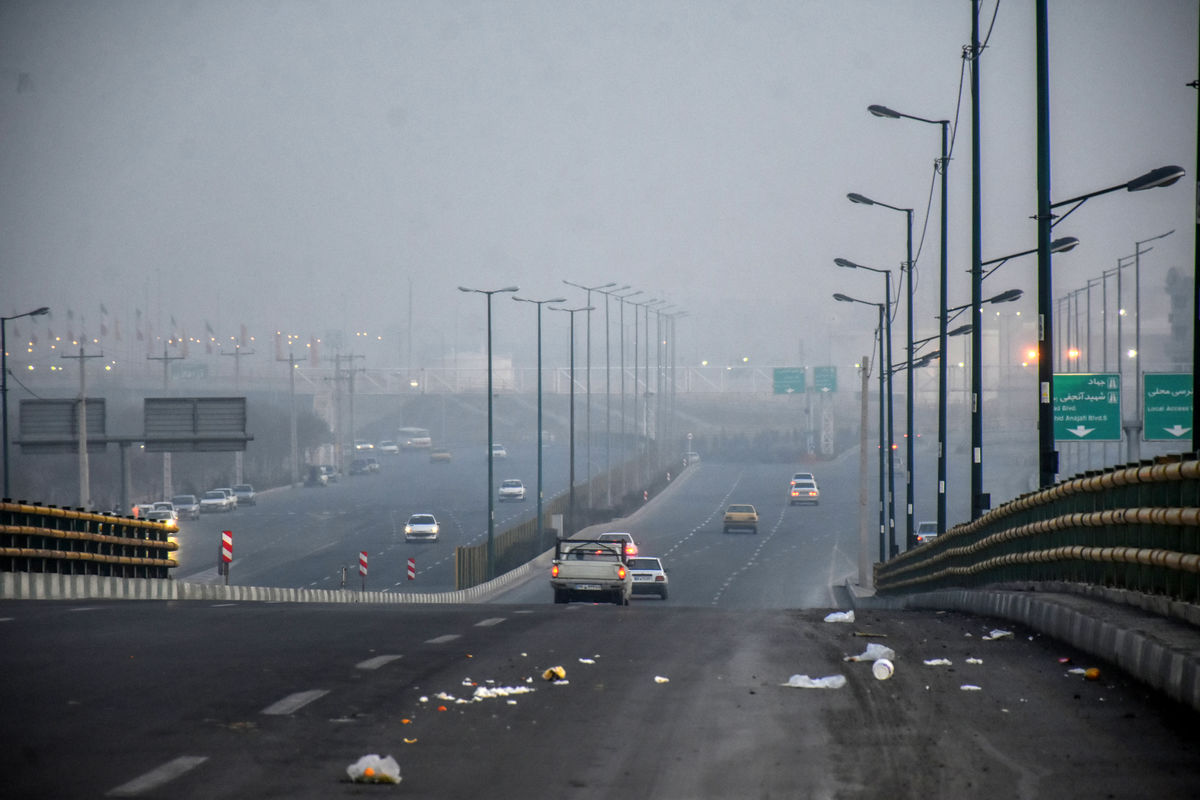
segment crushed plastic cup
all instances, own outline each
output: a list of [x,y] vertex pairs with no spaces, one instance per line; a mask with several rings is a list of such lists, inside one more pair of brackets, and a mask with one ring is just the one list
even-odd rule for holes
[[566,673],[565,669],[561,666],[556,666],[548,669],[542,675],[543,679],[547,681],[560,681],[565,679]]
[[888,658],[881,658],[874,661],[872,665],[872,673],[877,680],[887,680],[894,674],[894,665]]
[[793,674],[783,686],[794,688],[833,689],[842,688],[846,682],[846,678],[841,675],[834,675],[818,678],[811,678],[807,675]]
[[993,629],[990,633],[982,638],[985,641],[989,641],[1008,638],[1013,638],[1013,632],[1000,629]]
[[824,619],[825,622],[842,622],[851,623],[855,622],[855,613],[853,609],[845,612],[833,612],[827,615]]
[[390,756],[381,757],[377,753],[363,756],[345,769],[352,781],[362,783],[384,783],[395,784],[401,781],[399,764]]
[[875,661],[881,659],[895,659],[895,653],[892,649],[877,643],[869,643],[862,654],[855,656],[845,656],[843,660],[848,662],[869,661]]

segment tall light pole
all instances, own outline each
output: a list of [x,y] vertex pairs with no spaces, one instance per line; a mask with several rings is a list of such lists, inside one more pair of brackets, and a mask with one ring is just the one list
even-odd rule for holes
[[483,290],[459,286],[459,291],[477,293],[485,295],[487,312],[487,406],[488,440],[487,446],[488,480],[487,490],[488,502],[487,555],[487,578],[490,580],[495,577],[494,529],[494,499],[495,495],[494,482],[494,467],[493,446],[494,438],[493,415],[492,327],[492,296],[497,293],[518,292],[516,285],[493,290]]
[[606,508],[612,508],[611,443],[611,347],[609,298],[619,292],[627,290],[631,287],[627,284],[617,288],[599,292],[605,296],[605,430],[606,434],[605,442]]
[[1141,352],[1140,339],[1141,329],[1140,306],[1140,255],[1152,249],[1142,250],[1141,246],[1148,242],[1164,238],[1174,233],[1174,229],[1135,243],[1134,264],[1135,288],[1135,368],[1134,372],[1135,414],[1133,421],[1133,427],[1127,431],[1130,441],[1136,443],[1137,449],[1131,448],[1134,456],[1133,460],[1140,460],[1140,442],[1142,431],[1142,372],[1140,366]]
[[907,339],[906,402],[906,537],[906,550],[915,548],[914,509],[914,475],[915,471],[914,454],[915,439],[914,414],[914,371],[913,367],[914,313],[913,303],[914,297],[913,274],[914,268],[912,250],[912,225],[913,209],[894,206],[871,199],[856,193],[850,193],[847,198],[854,203],[879,206],[906,214],[907,241],[906,258],[904,267],[907,272]]
[[573,535],[576,530],[575,426],[575,337],[574,314],[580,311],[592,311],[592,306],[587,306],[570,309],[552,306],[550,310],[561,311],[569,314],[570,323],[569,396],[569,489],[567,535]]
[[[1045,488],[1054,484],[1058,470],[1058,459],[1053,432],[1053,367],[1051,350],[1053,339],[1053,297],[1050,235],[1053,227],[1060,223],[1090,198],[1121,190],[1133,192],[1173,185],[1187,173],[1182,167],[1170,165],[1157,168],[1126,182],[1057,202],[1050,202],[1048,79],[1048,62],[1045,0],[1037,0],[1038,73],[1038,296],[1039,333],[1038,350],[1039,398],[1039,486]],[[1054,216],[1053,209],[1071,206],[1062,216]]]
[[512,300],[536,304],[537,338],[537,487],[536,528],[539,547],[544,548],[543,491],[543,387],[542,364],[542,308],[544,304],[565,302],[565,298],[556,298],[541,300],[522,298],[514,295]]
[[[624,310],[627,299],[642,294],[642,290],[636,290],[622,295],[617,296],[620,304],[619,324],[620,332],[620,345],[619,349],[620,369],[620,386],[621,450],[622,497],[628,492],[627,479],[627,447],[626,414],[625,402],[626,398],[625,375],[625,343],[626,339],[624,317]],[[636,386],[636,370],[634,386]]]
[[601,285],[590,287],[568,281],[564,279],[562,283],[585,290],[586,300],[585,304],[587,311],[585,316],[586,322],[585,360],[586,380],[585,426],[587,438],[585,450],[586,465],[585,472],[588,490],[588,504],[590,509],[592,504],[591,455],[592,430],[591,425],[591,366],[590,362],[591,342],[590,314],[593,309],[591,298],[591,292],[609,288],[615,286],[616,282],[609,282]]
[[8,428],[7,377],[8,373],[7,360],[6,323],[11,320],[27,317],[41,316],[49,313],[49,307],[40,307],[31,311],[6,317],[0,317],[0,378],[0,400],[3,430],[3,499],[7,501],[10,497],[9,433]]
[[[944,355],[947,350],[948,262],[948,203],[947,176],[949,164],[948,141],[949,120],[933,120],[902,113],[881,105],[870,105],[867,110],[876,117],[898,119],[902,118],[941,126],[941,155],[934,169],[940,173],[940,234],[939,351]],[[948,455],[947,450],[947,423],[948,360],[943,356],[939,363],[937,497],[937,529],[940,534],[946,530],[947,515],[946,492]]]
[[894,429],[892,365],[891,306],[891,270],[863,266],[843,258],[835,258],[835,264],[841,268],[860,269],[883,274],[885,278],[885,292],[883,330],[883,340],[880,353],[883,367],[880,371],[882,381],[886,377],[887,411],[886,420],[887,436],[886,448],[887,454],[887,501],[888,509],[887,522],[888,558],[895,556],[898,551],[895,534],[894,465]]
[[[836,301],[856,303],[877,307],[879,317],[877,331],[879,343],[879,356],[876,360],[879,374],[879,443],[878,447],[879,493],[879,562],[885,562],[888,557],[888,548],[886,532],[885,503],[885,460],[884,456],[885,444],[884,438],[885,426],[885,373],[891,371],[883,365],[886,307],[884,303],[875,303],[861,300],[836,292],[833,297]],[[864,364],[864,371],[869,370],[869,365]]]

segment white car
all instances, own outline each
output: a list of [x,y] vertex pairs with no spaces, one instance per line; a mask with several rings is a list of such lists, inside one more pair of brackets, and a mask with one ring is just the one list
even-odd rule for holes
[[433,514],[412,514],[404,527],[405,541],[437,541],[439,534],[439,525]]
[[938,537],[937,521],[922,521],[917,524],[915,534],[915,538],[918,545],[933,541]]
[[189,494],[184,495],[176,495],[171,499],[179,518],[198,519],[200,515],[200,501],[196,496]]
[[491,452],[493,459],[502,459],[508,456],[506,448],[501,443],[493,443]]
[[143,518],[148,521],[164,524],[173,529],[178,527],[178,523],[173,511],[161,509],[151,509],[145,513]]
[[797,480],[795,478],[791,483],[789,490],[789,505],[804,504],[819,505],[820,496],[820,492],[815,481],[801,479]]
[[504,479],[498,490],[498,497],[499,501],[524,501],[526,498],[526,491],[522,482],[518,479]]
[[663,600],[668,599],[668,587],[669,581],[666,571],[658,557],[650,557],[639,556],[628,559],[628,567],[632,576],[633,584],[632,590],[633,594],[656,594]]
[[400,453],[400,447],[394,440],[382,440],[377,444],[376,449],[380,453],[388,455],[396,455]]
[[238,507],[238,497],[231,487],[219,487],[214,490],[217,491],[222,492],[227,496],[230,509],[235,511]]
[[253,488],[250,484],[237,484],[232,487],[232,491],[239,505],[256,505],[256,494]]
[[638,555],[638,548],[631,534],[623,532],[608,532],[598,535],[597,540],[606,541],[622,542],[625,557],[633,557]]
[[233,510],[230,498],[224,491],[218,490],[208,490],[200,501],[200,509],[202,513],[215,512],[225,512]]

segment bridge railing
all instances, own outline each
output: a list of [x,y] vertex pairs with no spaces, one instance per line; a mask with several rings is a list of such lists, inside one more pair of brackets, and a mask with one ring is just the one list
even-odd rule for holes
[[171,556],[178,548],[174,529],[164,524],[139,519],[21,503],[3,502],[0,506],[0,572],[46,573],[68,575],[93,575],[132,578],[167,578],[177,563]]
[[972,522],[958,525],[932,541],[875,567],[875,587],[879,594],[919,592],[956,587],[970,588],[999,583],[1061,581],[1129,590],[1191,603],[1200,602],[1200,464],[1194,453],[1087,473],[1054,486],[1018,497]]

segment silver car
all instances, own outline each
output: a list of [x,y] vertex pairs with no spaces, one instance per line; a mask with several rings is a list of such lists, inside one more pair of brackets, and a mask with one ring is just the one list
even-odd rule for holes
[[438,541],[440,527],[433,514],[412,514],[404,527],[405,541]]
[[628,567],[633,581],[632,590],[633,594],[656,594],[663,600],[667,600],[669,591],[668,587],[669,581],[666,571],[660,559],[656,557],[639,556],[628,559]]

